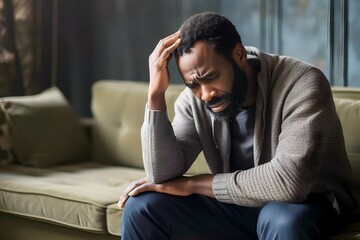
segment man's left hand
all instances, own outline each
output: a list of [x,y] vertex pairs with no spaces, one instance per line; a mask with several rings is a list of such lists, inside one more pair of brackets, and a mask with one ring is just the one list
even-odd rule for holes
[[118,204],[120,209],[124,208],[126,202],[130,196],[133,197],[143,192],[152,191],[173,195],[182,196],[187,196],[193,194],[201,194],[209,196],[214,197],[212,190],[212,175],[207,174],[205,175],[200,175],[192,177],[180,177],[163,183],[157,184],[151,182],[146,178],[141,179],[129,185],[121,197]]

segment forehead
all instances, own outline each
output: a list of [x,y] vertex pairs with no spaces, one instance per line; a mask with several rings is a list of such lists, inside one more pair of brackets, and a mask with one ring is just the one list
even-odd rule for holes
[[227,64],[227,62],[222,55],[217,53],[206,40],[201,40],[196,42],[189,53],[184,53],[182,56],[178,57],[177,62],[180,73],[185,77],[189,74],[193,74],[195,73],[200,76],[211,70],[215,70],[219,68],[225,64]]

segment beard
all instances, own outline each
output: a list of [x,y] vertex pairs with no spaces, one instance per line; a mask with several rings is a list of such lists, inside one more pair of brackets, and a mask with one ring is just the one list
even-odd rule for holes
[[[219,120],[227,120],[232,118],[236,116],[241,110],[242,105],[245,100],[248,84],[247,76],[245,74],[236,64],[233,60],[232,62],[234,75],[232,83],[231,92],[223,94],[222,96],[218,96],[213,98],[207,102],[202,102],[205,106],[214,117]],[[220,112],[213,112],[210,106],[211,106],[224,100],[230,102],[227,108]]]

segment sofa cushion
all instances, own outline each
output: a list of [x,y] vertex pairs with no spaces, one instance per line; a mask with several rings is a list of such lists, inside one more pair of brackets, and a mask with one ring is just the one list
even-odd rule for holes
[[121,209],[120,211],[117,203],[115,203],[108,206],[107,207],[106,214],[107,230],[110,234],[118,236],[121,236],[121,227],[122,215],[123,211]]
[[54,87],[36,95],[16,97],[7,97],[0,100],[2,114],[6,116],[6,123],[13,149],[18,160],[23,164],[38,167],[44,167],[57,165],[61,164],[78,162],[89,158],[89,142],[75,114],[63,95],[58,88]]
[[[114,228],[120,228],[113,225],[107,218],[107,206],[116,204],[126,187],[133,181],[144,177],[144,171],[131,168],[108,166],[97,163],[81,163],[77,164],[50,168],[35,168],[18,165],[10,165],[0,168],[0,211],[2,211],[60,224],[89,231],[102,232],[108,232],[107,222]],[[120,209],[114,208],[111,215],[117,216],[122,213]],[[120,222],[119,218],[116,223]]]
[[143,168],[142,157],[141,159],[140,127],[142,123],[142,111],[135,111],[143,108],[146,101],[145,86],[139,85],[132,83],[128,85],[118,85],[118,81],[102,82],[95,82],[92,91],[92,112],[95,120],[94,122],[92,138],[93,140],[93,157],[95,161],[100,162],[139,168]]
[[336,106],[336,110],[342,125],[345,141],[345,145],[350,162],[354,172],[356,176],[360,176],[360,137],[359,139],[360,133],[360,100],[349,99],[343,98],[333,98]]

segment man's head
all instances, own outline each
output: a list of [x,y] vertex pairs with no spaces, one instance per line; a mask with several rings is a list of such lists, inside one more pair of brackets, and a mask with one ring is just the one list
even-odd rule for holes
[[246,53],[244,47],[242,46],[241,39],[233,24],[226,18],[215,13],[209,13],[207,12],[194,15],[185,21],[180,28],[181,45],[175,50],[175,54],[180,73],[185,83],[193,92],[216,117],[223,118],[227,118],[237,112],[244,100],[247,88],[247,79],[246,75],[241,67],[246,61]]
[[236,43],[242,44],[241,38],[236,29],[234,25],[225,17],[215,13],[209,12],[202,13],[196,14],[184,21],[180,28],[180,32],[181,44],[175,51],[175,56],[181,56],[185,53],[189,53],[196,42],[200,40],[206,40],[213,48],[217,53],[221,54],[225,58],[229,60],[231,59],[231,53]]

